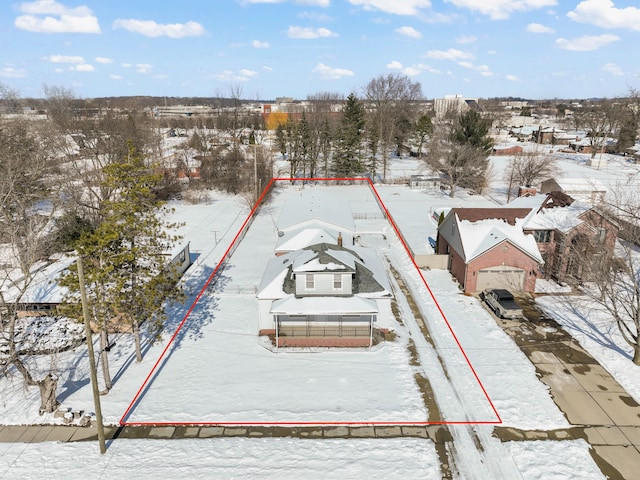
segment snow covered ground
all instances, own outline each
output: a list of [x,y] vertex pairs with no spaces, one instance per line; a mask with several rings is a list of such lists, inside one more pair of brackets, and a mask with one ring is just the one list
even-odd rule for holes
[[[204,293],[182,331],[127,419],[131,422],[162,421],[238,421],[242,422],[319,421],[423,421],[429,416],[413,378],[417,370],[429,378],[445,421],[497,421],[496,411],[504,424],[520,428],[548,429],[568,426],[565,418],[552,401],[545,386],[536,379],[534,367],[502,331],[476,299],[461,294],[449,275],[441,271],[422,272],[473,367],[472,372],[428,291],[387,224],[379,219],[358,220],[357,225],[368,232],[361,240],[378,251],[402,275],[432,333],[433,345],[424,340],[405,298],[397,296],[403,324],[397,326],[398,339],[368,351],[272,352],[256,334],[257,306],[254,293],[276,240],[274,220],[287,197],[300,194],[300,186],[277,189],[271,202],[262,209],[217,282]],[[370,440],[218,439],[170,441],[118,440],[111,445],[108,456],[78,466],[71,458],[87,458],[96,448],[90,444],[1,444],[0,476],[14,479],[38,465],[57,465],[56,477],[80,478],[113,476],[136,463],[136,478],[162,477],[181,464],[180,476],[209,477],[212,469],[223,477],[298,478],[303,464],[313,476],[329,478],[381,477],[396,478],[441,478],[432,442],[406,439]],[[250,211],[244,199],[211,192],[211,201],[201,204],[175,203],[174,219],[185,222],[182,232],[198,258],[184,279],[189,298],[185,304],[170,306],[170,318],[163,341],[147,346],[143,363],[135,363],[130,337],[119,335],[110,356],[115,383],[111,392],[102,398],[106,422],[117,423],[202,287]],[[588,445],[583,441],[502,443],[490,438],[491,426],[475,428],[484,441],[485,453],[478,453],[469,429],[453,429],[461,478],[483,478],[474,468],[483,461],[488,472],[516,471],[524,479],[603,478],[588,453]],[[497,182],[489,200],[463,195],[455,199],[412,191],[404,186],[379,186],[379,193],[405,235],[418,239],[435,231],[435,222],[424,224],[434,206],[472,206],[506,197]],[[85,349],[79,348],[39,362],[55,362],[61,374],[59,393],[64,405],[77,410],[93,411]],[[0,378],[0,424],[51,423],[52,417],[38,417],[38,390],[25,390],[18,378]],[[332,187],[306,186],[344,195],[344,203],[359,211],[372,201],[367,186]],[[573,157],[561,163],[568,173],[594,172]],[[577,325],[576,333],[590,337],[589,323],[582,325],[554,305],[555,312]],[[420,358],[420,367],[410,366],[407,345],[412,338]],[[629,363],[605,365],[616,377]],[[615,183],[616,172],[609,172],[609,182]]]

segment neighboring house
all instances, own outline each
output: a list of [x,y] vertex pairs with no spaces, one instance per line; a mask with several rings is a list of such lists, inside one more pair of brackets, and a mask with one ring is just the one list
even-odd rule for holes
[[531,292],[535,291],[535,284],[543,259],[532,235],[528,235],[523,232],[522,226],[525,219],[531,212],[530,208],[515,209],[495,208],[452,208],[438,228],[437,253],[449,255],[448,266],[451,273],[459,282],[466,294],[490,288],[506,288],[510,290]]
[[525,204],[532,206],[532,212],[522,225],[523,231],[534,236],[544,261],[542,276],[559,281],[584,281],[589,279],[588,264],[598,255],[612,255],[620,228],[618,223],[596,207],[575,201],[572,197],[562,192],[555,191],[544,195],[515,200],[509,206],[518,208]]
[[598,180],[594,178],[567,178],[557,179],[551,178],[540,183],[540,193],[547,194],[553,192],[562,192],[580,202],[595,205],[604,202],[607,191],[606,187]]
[[310,245],[323,242],[338,243],[338,236],[345,245],[354,245],[355,225],[351,209],[327,195],[320,195],[311,187],[300,192],[300,196],[285,204],[276,225],[277,233],[275,251],[277,256],[301,249]]
[[[68,289],[58,285],[58,280],[76,260],[75,256],[63,254],[54,256],[49,261],[37,263],[32,270],[32,279],[22,295],[18,298],[22,285],[20,280],[22,276],[17,269],[13,269],[14,274],[7,270],[8,276],[1,288],[6,303],[11,303],[18,300],[17,305],[20,315],[26,316],[28,315],[57,314],[57,308],[64,300],[68,293]],[[182,276],[192,263],[191,259],[189,242],[180,245],[167,255],[170,259],[167,265],[178,278]]]
[[392,317],[391,306],[391,289],[382,263],[373,250],[358,247],[346,248],[338,244],[319,243],[273,258],[268,264],[257,293],[259,305],[259,334],[272,336],[276,346],[371,347],[377,331],[387,331]]
[[416,190],[424,190],[422,189],[439,191],[441,188],[441,178],[436,175],[429,175],[417,174],[410,176],[409,183],[410,188]]

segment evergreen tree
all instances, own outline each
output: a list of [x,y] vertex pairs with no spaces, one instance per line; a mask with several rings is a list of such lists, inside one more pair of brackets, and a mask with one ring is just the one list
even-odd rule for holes
[[[101,361],[106,389],[112,387],[108,363],[109,333],[115,330],[131,329],[134,335],[137,360],[142,361],[140,325],[147,320],[153,334],[158,334],[164,322],[163,302],[168,298],[177,298],[181,296],[175,272],[168,266],[167,254],[179,238],[169,233],[176,225],[168,224],[161,216],[163,206],[153,192],[162,179],[146,166],[142,156],[129,144],[129,155],[120,162],[107,165],[104,170],[104,185],[118,193],[112,199],[104,201],[101,206],[102,221],[93,231],[84,233],[76,243],[76,250],[85,260],[85,280],[93,321],[100,333]],[[63,278],[63,283],[68,286],[72,294],[77,294],[79,287],[76,275],[72,272]]]
[[364,134],[365,120],[365,114],[363,105],[352,92],[347,98],[344,108],[341,122],[337,134],[337,138],[333,158],[333,172],[336,177],[351,177],[358,173],[362,172],[362,142]]

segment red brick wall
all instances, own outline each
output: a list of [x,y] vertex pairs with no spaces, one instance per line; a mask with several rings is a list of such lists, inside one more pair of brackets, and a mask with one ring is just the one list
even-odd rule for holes
[[[538,271],[538,262],[507,241],[504,241],[472,261],[467,266],[466,284],[464,286],[464,292],[476,292],[477,276],[479,270],[502,265],[524,269],[525,275],[524,290],[528,292],[534,292]],[[502,250],[506,247],[506,251]]]

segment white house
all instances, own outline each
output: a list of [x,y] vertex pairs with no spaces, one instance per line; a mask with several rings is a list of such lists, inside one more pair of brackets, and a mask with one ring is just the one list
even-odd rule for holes
[[376,331],[387,331],[391,325],[391,290],[385,270],[375,251],[360,247],[347,248],[337,244],[319,243],[273,258],[268,264],[258,290],[260,335],[273,335],[276,346],[371,346]]

